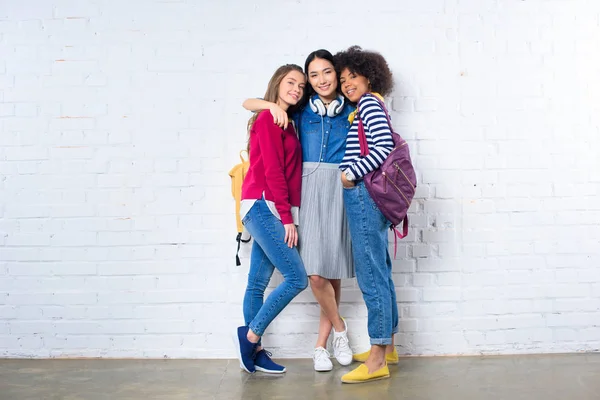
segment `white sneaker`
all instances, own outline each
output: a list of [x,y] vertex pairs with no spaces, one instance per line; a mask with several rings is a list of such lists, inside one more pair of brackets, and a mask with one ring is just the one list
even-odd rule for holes
[[342,318],[343,323],[344,321],[345,330],[341,332],[337,332],[336,333],[334,329],[333,348],[334,356],[339,363],[344,366],[348,365],[352,362],[352,358],[353,354],[351,349],[349,345],[347,334],[347,326],[346,321]]
[[333,365],[330,359],[330,354],[325,348],[321,347],[317,347],[314,351],[313,357],[314,367],[315,371],[323,372],[326,371],[330,371],[333,369]]

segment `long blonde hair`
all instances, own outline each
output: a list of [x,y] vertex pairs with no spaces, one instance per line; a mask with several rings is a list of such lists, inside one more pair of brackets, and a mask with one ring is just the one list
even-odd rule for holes
[[[275,71],[268,84],[263,100],[273,103],[276,103],[279,98],[279,87],[281,82],[288,73],[295,70],[303,74],[304,73],[301,67],[295,64],[288,64],[281,66]],[[290,115],[303,104],[305,96],[303,96],[301,100],[295,105],[287,109],[288,116]],[[252,127],[258,116],[256,112],[249,120],[247,126],[249,136]],[[249,138],[248,140],[248,151],[249,149]]]

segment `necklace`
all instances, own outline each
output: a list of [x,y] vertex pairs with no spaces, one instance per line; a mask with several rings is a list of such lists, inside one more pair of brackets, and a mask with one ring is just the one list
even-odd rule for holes
[[320,98],[321,102],[326,106],[328,106],[336,99],[332,99],[326,102],[323,98]]

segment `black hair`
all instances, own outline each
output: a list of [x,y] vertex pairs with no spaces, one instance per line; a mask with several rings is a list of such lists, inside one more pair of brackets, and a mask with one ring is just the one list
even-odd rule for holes
[[[333,65],[335,70],[334,56],[327,50],[323,49],[319,49],[310,53],[306,58],[304,70],[308,77],[308,69],[309,65],[313,60],[317,58],[327,60]],[[315,92],[311,85],[307,83],[305,92],[306,92],[308,98],[312,97]],[[339,75],[336,70],[336,72],[338,83],[338,92],[339,90]]]

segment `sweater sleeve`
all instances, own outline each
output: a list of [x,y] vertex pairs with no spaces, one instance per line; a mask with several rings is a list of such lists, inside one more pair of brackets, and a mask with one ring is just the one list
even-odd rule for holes
[[390,153],[394,146],[391,129],[381,103],[371,96],[364,96],[359,102],[359,118],[362,120],[365,134],[367,139],[370,143],[369,148],[369,154],[365,157],[357,159],[349,167],[356,180],[361,178],[380,167]]
[[293,219],[291,211],[291,205],[289,201],[288,186],[284,172],[284,153],[282,129],[275,125],[269,114],[267,119],[259,117],[255,123],[255,131],[258,136],[258,138],[265,170],[265,178],[266,184],[274,199],[275,206],[279,214],[284,225],[293,223]]

